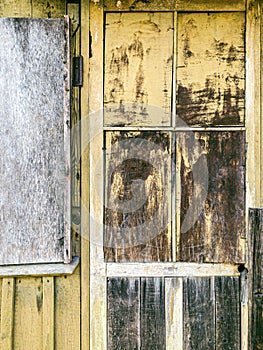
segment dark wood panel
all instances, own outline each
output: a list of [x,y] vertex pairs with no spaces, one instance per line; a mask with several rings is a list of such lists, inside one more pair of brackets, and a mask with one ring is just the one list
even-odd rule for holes
[[171,261],[170,216],[170,186],[169,181],[171,164],[171,143],[169,133],[161,132],[108,132],[106,136],[106,181],[105,198],[106,196],[104,223],[105,224],[104,241],[105,260],[118,262],[129,261]]
[[212,282],[212,278],[185,278],[183,283],[184,313],[184,350],[215,350],[215,304],[214,287]]
[[[241,262],[245,259],[241,240],[245,235],[245,153],[245,132],[195,132],[194,134],[189,132],[177,134],[177,162],[179,163],[181,180],[181,229],[177,259],[181,261],[212,262]],[[195,213],[196,222],[186,227],[190,214]],[[208,176],[208,183],[206,187],[206,176]],[[202,196],[206,199],[202,202]]]
[[227,277],[215,277],[215,289],[216,311],[216,350],[240,350],[240,341],[241,337],[240,328],[240,298],[239,277]]
[[226,125],[244,125],[244,91],[245,69],[244,39],[245,27],[245,17],[244,13],[236,13],[190,13],[178,14],[178,50],[177,73],[177,116],[189,125],[194,126],[207,126],[211,125],[215,126]]
[[173,14],[160,12],[156,13],[109,13],[106,15],[105,38],[105,62],[104,107],[105,111],[104,116],[105,125],[115,125],[119,126],[128,125],[157,125],[161,126],[170,125],[171,119],[171,101],[173,54]]
[[108,298],[107,309],[108,331],[108,350],[140,350],[140,342],[139,338],[140,327],[139,323],[140,319],[140,279],[130,278],[112,278],[108,279],[107,292]]
[[263,209],[249,209],[249,223],[252,246],[252,276],[253,274],[252,283],[252,302],[251,327],[251,341],[253,350],[263,349],[263,331],[262,333],[263,325],[263,252]]
[[165,317],[165,301],[164,278],[142,278],[141,281],[141,332],[141,350],[165,350],[166,346]]

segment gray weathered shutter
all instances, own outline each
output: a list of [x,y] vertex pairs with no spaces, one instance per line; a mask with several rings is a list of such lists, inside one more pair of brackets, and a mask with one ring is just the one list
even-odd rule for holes
[[1,98],[0,111],[0,147],[1,151],[0,170],[0,264],[42,263],[47,262],[70,262],[70,245],[70,154],[69,51],[69,19],[0,19],[0,94]]

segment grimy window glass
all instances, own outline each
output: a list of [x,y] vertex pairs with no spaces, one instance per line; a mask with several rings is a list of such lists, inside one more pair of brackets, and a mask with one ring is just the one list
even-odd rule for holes
[[63,19],[0,19],[0,94],[1,98],[0,109],[0,249],[0,264],[42,263],[47,262],[70,262],[70,186],[69,147],[70,124],[69,101],[69,23],[67,18]]

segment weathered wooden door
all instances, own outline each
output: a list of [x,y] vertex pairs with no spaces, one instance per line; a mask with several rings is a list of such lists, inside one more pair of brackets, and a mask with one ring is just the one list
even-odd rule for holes
[[247,28],[251,28],[244,1],[162,1],[108,1],[90,3],[91,54],[90,67],[90,146],[91,154],[90,263],[91,349],[179,349],[232,349],[246,349],[246,317],[245,274],[246,216],[245,185],[246,169],[245,158],[246,140],[245,79],[250,79],[245,73],[246,54],[245,49]]

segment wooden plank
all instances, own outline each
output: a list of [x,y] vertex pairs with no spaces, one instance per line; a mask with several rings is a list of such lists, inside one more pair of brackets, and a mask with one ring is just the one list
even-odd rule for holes
[[[242,239],[245,235],[245,132],[189,132],[187,133],[178,133],[177,140],[178,148],[177,157],[180,161],[181,185],[181,228],[177,259],[181,261],[239,263],[244,262],[244,249]],[[208,186],[206,187],[205,178],[206,174],[208,178]],[[194,213],[196,222],[192,222],[192,213]]]
[[184,350],[189,350],[193,349],[198,350],[215,350],[215,299],[213,278],[185,278],[183,282],[184,308]]
[[241,331],[240,328],[240,298],[239,277],[227,277],[221,276],[219,277],[215,277],[215,289],[216,311],[216,349],[221,350],[239,350],[240,348]]
[[171,125],[171,97],[173,57],[173,13],[154,13],[109,13],[106,15],[105,32],[105,50],[104,103],[105,112],[104,115],[104,125],[151,125],[160,126]]
[[65,0],[48,0],[50,1],[42,0],[33,0],[32,3],[32,17],[40,18],[44,17],[49,18],[57,18],[62,17],[65,15],[66,11],[66,4]]
[[79,267],[74,274],[70,276],[63,276],[55,278],[55,342],[56,350],[73,350],[80,349],[80,280],[80,270]]
[[178,276],[176,277],[185,276],[207,277],[209,276],[239,276],[238,265],[226,264],[213,264],[205,263],[207,264],[187,263],[180,262],[174,263],[157,263],[153,262],[149,263],[130,263],[107,263],[107,277],[115,277],[119,276],[128,277],[138,277],[142,276],[149,277],[153,276],[160,277],[171,276],[169,277]]
[[53,350],[55,349],[54,338],[54,277],[43,277],[42,282],[43,280],[43,336],[43,350]]
[[0,5],[0,17],[19,17],[17,18],[26,17],[31,17],[32,12],[31,9],[31,0],[25,0],[21,1],[13,0],[1,0]]
[[107,309],[108,331],[108,350],[135,349],[140,349],[140,278],[113,278],[107,280]]
[[[188,13],[178,15],[178,49],[177,72],[177,116],[180,118],[177,123],[180,123],[180,119],[190,125],[195,126],[201,126],[240,125],[244,125],[244,109],[245,93],[244,89],[245,71],[244,34],[245,34],[245,18],[244,13]],[[200,75],[200,71],[205,73]],[[231,25],[235,22],[235,26]]]
[[140,317],[141,321],[140,326],[141,341],[141,345],[140,349],[143,350],[153,349],[154,350],[164,350],[166,346],[165,321],[165,302],[164,298],[165,294],[164,278],[141,278],[141,301],[140,305],[141,313]]
[[[69,148],[69,97],[67,64],[68,52],[64,39],[68,38],[68,23],[63,19],[59,20],[37,19],[9,19],[0,19],[0,27],[3,43],[0,52],[0,61],[7,63],[0,66],[0,94],[6,102],[0,106],[1,152],[0,170],[1,176],[1,217],[0,224],[2,252],[0,259],[1,265],[9,264],[70,261],[70,216],[68,203],[70,194],[70,175],[69,152]],[[11,75],[17,79],[9,80]],[[65,213],[64,203],[67,207]]]
[[183,282],[182,278],[165,278],[165,304],[166,326],[166,350],[175,350],[173,349],[182,350],[183,348],[183,300]]
[[89,156],[90,178],[90,207],[85,208],[86,215],[89,215],[90,224],[89,229],[91,234],[87,237],[90,242],[90,255],[89,257],[90,263],[90,348],[98,350],[106,350],[107,346],[106,303],[106,270],[104,262],[103,243],[103,181],[105,177],[103,166],[103,158],[102,154],[103,144],[103,135],[102,131],[103,119],[103,87],[102,83],[103,79],[103,45],[104,37],[103,33],[104,29],[103,22],[103,7],[90,2],[90,26],[91,44],[89,72],[89,104],[88,125],[84,124],[85,130],[88,130],[87,135],[86,148],[90,150]]
[[2,280],[1,305],[1,313],[0,336],[0,345],[1,349],[12,350],[13,348],[13,334],[14,312],[14,278],[5,278]]
[[128,0],[121,0],[117,1],[107,0],[104,3],[106,11],[171,11],[175,10],[180,11],[245,11],[245,0],[241,0],[225,1],[215,0],[211,2],[210,0],[179,0],[175,1],[169,0],[152,0],[148,1]]
[[24,350],[25,348],[28,350],[43,350],[43,340],[42,336],[43,324],[43,289],[42,278],[19,278],[16,280],[15,295],[14,330],[14,342],[13,349]]
[[81,53],[83,57],[83,86],[80,92],[81,97],[80,101],[81,121],[81,199],[81,255],[82,259],[81,268],[81,344],[81,350],[89,349],[90,339],[90,273],[89,269],[90,263],[89,261],[90,257],[89,232],[90,224],[89,220],[90,216],[89,209],[89,198],[90,194],[89,189],[90,170],[89,155],[89,145],[86,140],[89,140],[89,132],[88,123],[82,122],[86,120],[89,112],[89,105],[88,101],[89,97],[89,62],[90,44],[89,40],[90,20],[89,8],[90,4],[85,0],[81,0],[80,3],[81,9],[80,13],[81,37]]
[[253,349],[263,349],[263,336],[262,332],[263,324],[263,252],[263,208],[259,209],[250,209],[249,214],[249,222],[253,253],[252,258],[252,300],[251,330],[251,345]]
[[124,262],[129,261],[171,261],[170,213],[170,185],[171,142],[169,133],[153,132],[113,132],[106,134],[106,184],[105,195],[106,199],[105,218],[105,233],[104,248],[106,261]]
[[44,264],[30,264],[22,265],[24,264],[18,265],[0,266],[0,277],[23,276],[50,276],[69,275],[73,274],[78,265],[80,261],[79,257],[74,257],[71,264],[58,263]]
[[259,207],[261,202],[260,195],[261,188],[260,183],[260,165],[262,160],[262,156],[260,153],[260,146],[263,142],[260,138],[261,127],[260,114],[262,103],[260,96],[260,68],[261,56],[260,39],[260,28],[261,10],[262,2],[259,0],[254,1],[247,1],[246,35],[246,86],[250,88],[246,88],[246,111],[247,141],[248,145],[247,150],[247,177],[248,181],[247,190],[247,207]]

